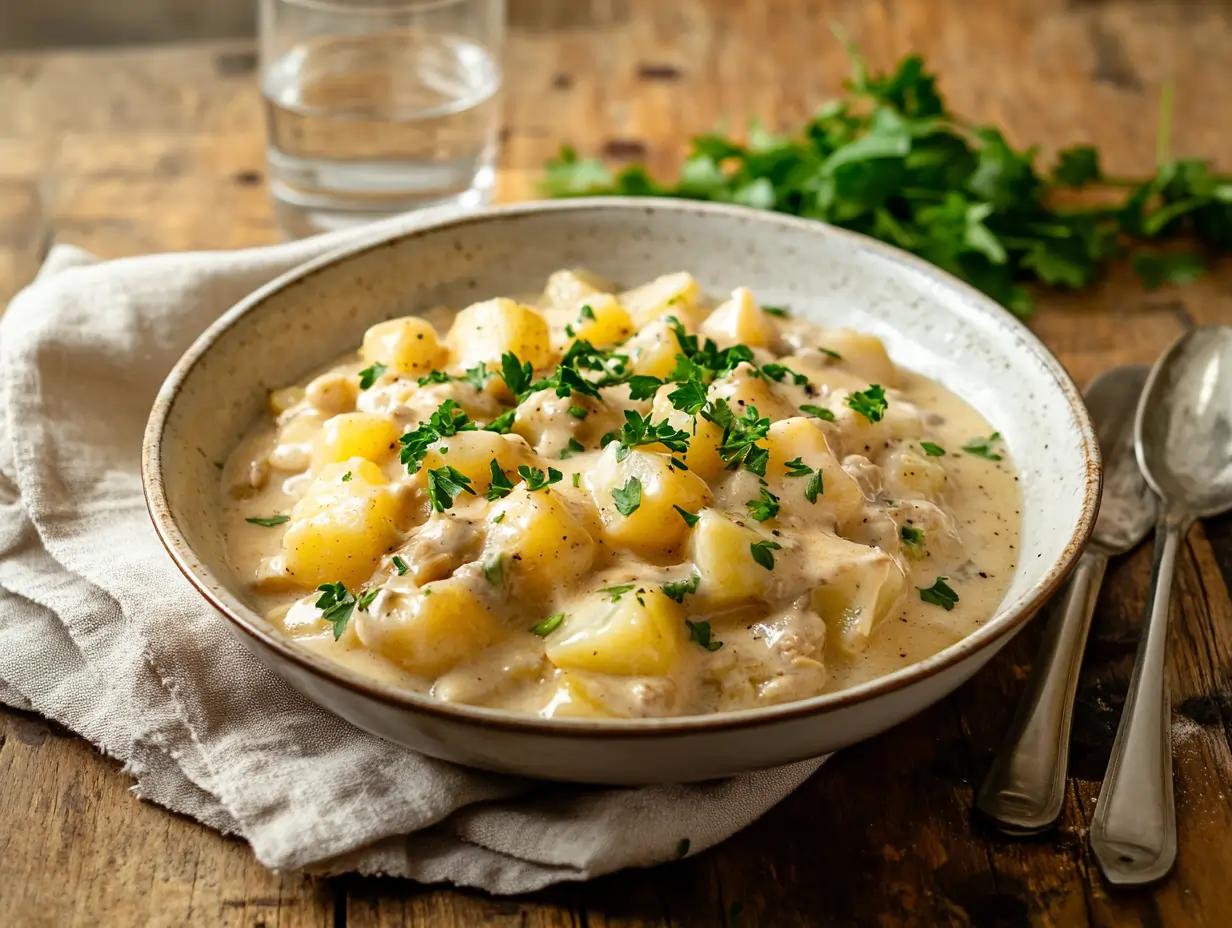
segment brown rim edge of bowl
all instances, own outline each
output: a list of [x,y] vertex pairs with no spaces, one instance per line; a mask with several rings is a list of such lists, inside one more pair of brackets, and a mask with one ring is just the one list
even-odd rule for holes
[[[156,396],[143,438],[142,477],[144,498],[158,537],[179,570],[202,597],[239,630],[309,672],[331,683],[396,708],[423,713],[445,721],[539,735],[624,739],[712,733],[824,715],[907,688],[956,665],[1013,632],[1035,615],[1066,579],[1091,536],[1102,490],[1102,464],[1093,426],[1077,385],[1053,354],[1028,328],[984,294],[922,259],[865,236],[816,221],[737,206],[667,198],[605,197],[526,202],[491,207],[361,240],[309,260],[260,287],[226,311],[198,337],[171,370]],[[650,719],[547,719],[437,701],[429,696],[366,680],[264,628],[213,593],[196,572],[212,576],[197,560],[172,516],[162,476],[161,442],[172,407],[186,377],[221,333],[270,296],[352,257],[425,234],[534,213],[579,211],[589,209],[624,211],[634,209],[650,214],[663,210],[735,216],[749,221],[778,224],[845,238],[895,264],[903,265],[964,296],[973,310],[1002,315],[1003,323],[1017,327],[1016,335],[1037,353],[1065,396],[1082,438],[1085,485],[1081,514],[1060,556],[1019,606],[926,659],[853,687],[779,705],[711,714]]]

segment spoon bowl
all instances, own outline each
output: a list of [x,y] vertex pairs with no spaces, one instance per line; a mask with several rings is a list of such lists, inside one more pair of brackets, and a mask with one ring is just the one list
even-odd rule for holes
[[1154,370],[1145,387],[1136,420],[1138,462],[1147,481],[1168,506],[1182,508],[1195,518],[1209,517],[1232,507],[1232,326],[1205,326],[1193,329],[1174,345]]

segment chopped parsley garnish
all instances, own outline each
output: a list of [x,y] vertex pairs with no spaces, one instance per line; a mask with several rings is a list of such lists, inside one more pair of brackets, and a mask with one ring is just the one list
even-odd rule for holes
[[936,457],[944,456],[946,452],[944,448],[932,442],[924,441],[920,441],[920,447],[927,456]]
[[352,472],[347,470],[340,479],[343,483],[351,481],[352,477]]
[[693,527],[698,523],[700,516],[690,512],[675,504],[673,507],[686,523],[689,527]]
[[618,436],[621,446],[617,451],[617,460],[623,460],[634,447],[653,444],[662,444],[670,451],[683,454],[687,452],[689,434],[671,425],[667,420],[654,424],[649,416],[643,417],[635,411],[627,409],[624,413],[625,422]]
[[780,508],[779,499],[763,487],[757,499],[747,501],[746,504],[753,518],[758,521],[765,521],[776,516]]
[[522,362],[513,352],[505,352],[501,358],[501,375],[508,388],[516,397],[520,397],[529,390],[533,379],[533,368],[530,362]]
[[517,412],[516,408],[511,408],[496,418],[491,421],[488,425],[484,426],[484,430],[494,432],[500,434],[507,434],[511,431]]
[[835,416],[829,409],[815,404],[803,404],[798,408],[803,412],[820,419],[824,421],[835,421]]
[[603,588],[599,589],[597,592],[610,596],[610,602],[614,603],[619,602],[623,595],[635,589],[637,584],[630,583]]
[[561,472],[549,466],[546,477],[542,470],[524,465],[517,466],[517,472],[525,481],[528,491],[533,492],[559,482],[564,477]]
[[790,379],[793,384],[799,386],[804,386],[809,382],[807,377],[792,370],[784,365],[773,363],[768,363],[761,367],[761,372],[771,379],[777,382],[782,382],[786,379]]
[[922,529],[909,525],[903,525],[900,529],[900,538],[907,554],[912,557],[922,557],[925,535]]
[[724,429],[724,433],[718,448],[719,456],[731,471],[741,467],[761,477],[765,477],[765,470],[769,457],[769,451],[754,443],[767,436],[770,425],[770,418],[760,417],[757,408],[749,405],[740,416],[736,416],[725,401],[721,399],[702,410],[701,416]]
[[712,640],[712,632],[710,623],[706,621],[696,622],[686,619],[685,621],[690,633],[690,638],[709,651],[713,652],[723,647],[723,642]]
[[959,600],[957,593],[944,582],[949,578],[943,577],[938,577],[933,585],[928,588],[917,587],[922,601],[942,607],[947,611],[951,611]]
[[770,305],[762,306],[763,311],[773,316],[781,318],[785,318],[789,317],[789,312],[787,308],[779,306]]
[[834,360],[842,360],[841,354],[825,347],[819,346],[815,349]]
[[768,570],[773,570],[775,565],[773,550],[780,550],[782,546],[776,542],[765,540],[750,544],[751,555],[756,563]]
[[668,395],[668,400],[672,403],[673,407],[686,413],[691,416],[696,416],[706,404],[706,390],[704,385],[696,380],[688,380],[680,385]]
[[333,626],[334,640],[339,640],[346,628],[356,605],[356,600],[341,581],[322,585],[316,589],[323,594],[314,605],[322,611],[322,618]]
[[580,472],[574,472],[572,475],[572,486],[576,488],[580,487],[580,479],[581,475]]
[[366,612],[368,608],[381,591],[379,587],[367,591],[360,596],[357,602],[357,606],[360,611]]
[[566,448],[562,450],[559,456],[562,460],[570,458],[575,454],[585,451],[585,447],[575,438],[571,437],[568,442]]
[[677,358],[677,367],[669,377],[674,381],[698,380],[707,383],[732,371],[741,363],[754,361],[752,349],[745,345],[736,345],[720,351],[715,342],[708,338],[701,344],[696,336],[689,335],[681,322],[674,317],[668,317],[664,320],[672,326],[681,350]]
[[490,485],[485,495],[487,500],[494,501],[506,496],[513,490],[513,485],[501,467],[496,459],[490,459],[490,470],[491,476]]
[[482,566],[484,576],[488,583],[494,586],[500,586],[503,580],[504,560],[504,554],[498,554]]
[[669,582],[662,585],[662,590],[670,599],[682,604],[686,595],[696,593],[700,583],[700,574],[694,572],[689,579]]
[[568,408],[569,414],[579,419],[584,419],[588,413],[587,409],[578,405],[573,405]]
[[564,612],[558,612],[542,620],[531,627],[530,631],[536,635],[541,637],[545,637],[553,632],[563,623],[565,616]]
[[268,528],[277,526],[285,523],[290,520],[290,516],[286,514],[278,514],[268,517],[251,517],[244,520],[248,523]]
[[374,362],[373,364],[359,372],[359,385],[361,389],[366,390],[372,387],[383,375],[388,370],[388,366],[379,362]]
[[805,488],[804,495],[811,504],[815,504],[819,494],[823,492],[823,475],[821,469],[814,470],[805,465],[800,456],[786,463],[787,477],[809,478]]
[[845,404],[870,422],[876,422],[882,419],[888,406],[883,387],[874,383],[865,391],[858,391],[846,396]]
[[454,497],[463,492],[473,495],[477,494],[471,486],[472,480],[452,466],[446,466],[441,468],[429,469],[428,474],[428,489],[430,501],[433,509],[441,513],[453,507]]
[[991,446],[1000,440],[1000,432],[995,432],[986,439],[974,439],[962,447],[963,452],[993,461],[1002,461],[1002,456],[994,452]]
[[444,437],[450,437],[461,431],[475,431],[477,427],[453,399],[443,402],[432,414],[427,422],[421,424],[415,429],[401,436],[399,440],[402,445],[400,459],[407,468],[409,473],[415,473],[421,465],[430,445]]
[[410,569],[406,562],[399,555],[394,555],[391,560],[399,576],[405,575]]
[[418,378],[417,385],[421,387],[431,384],[450,383],[454,378],[446,372],[442,370],[431,370],[428,374]]
[[640,479],[636,477],[630,477],[624,487],[613,489],[612,494],[618,512],[624,516],[629,516],[640,507],[642,499],[642,485]]
[[585,304],[580,308],[579,315],[579,322],[586,321],[596,321],[596,316],[592,308],[589,304]]
[[635,375],[628,380],[631,400],[638,400],[652,399],[659,388],[663,385],[663,381],[656,377],[648,375]]
[[488,371],[484,363],[472,368],[466,369],[463,376],[459,379],[469,383],[477,391],[482,391],[486,385],[487,382],[494,374]]
[[500,512],[495,515],[492,519],[493,524],[499,524],[504,521],[506,514],[505,512]]

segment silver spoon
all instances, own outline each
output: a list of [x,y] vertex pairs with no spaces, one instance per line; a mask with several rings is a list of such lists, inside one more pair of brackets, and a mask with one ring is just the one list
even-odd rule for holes
[[1143,392],[1135,423],[1137,457],[1145,478],[1161,499],[1154,564],[1143,628],[1129,689],[1090,831],[1090,844],[1107,879],[1117,885],[1136,885],[1163,878],[1174,863],[1177,850],[1171,750],[1170,699],[1166,679],[1166,644],[1172,581],[1180,550],[1192,521],[1232,509],[1232,326],[1206,326],[1193,329],[1177,341],[1153,368]]
[[1062,598],[1056,602],[1016,716],[976,798],[976,807],[1008,835],[1034,834],[1053,825],[1059,816],[1064,802],[1073,706],[1090,621],[1109,557],[1126,552],[1140,543],[1156,517],[1155,497],[1143,479],[1134,454],[1134,415],[1149,370],[1143,366],[1121,366],[1101,374],[1089,386],[1084,396],[1097,430],[1105,471],[1102,500],[1092,540],[1076,566]]

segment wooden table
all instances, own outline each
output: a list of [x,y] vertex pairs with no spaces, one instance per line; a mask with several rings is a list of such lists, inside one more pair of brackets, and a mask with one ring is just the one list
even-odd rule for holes
[[[0,925],[475,926],[722,925],[738,903],[740,925],[1215,925],[1232,923],[1232,687],[1232,520],[1222,519],[1192,529],[1180,568],[1170,647],[1181,854],[1175,874],[1153,890],[1113,891],[1101,880],[1085,837],[1128,680],[1149,569],[1150,547],[1114,563],[1100,603],[1079,696],[1068,801],[1059,830],[1030,842],[1007,840],[972,819],[972,794],[1006,725],[1040,632],[1033,626],[958,694],[880,738],[843,752],[765,818],[718,848],[683,862],[513,899],[378,879],[320,879],[269,873],[255,863],[247,846],[134,799],[120,770],[82,741],[32,716],[0,711]],[[925,54],[958,113],[1006,126],[1014,142],[1040,141],[1045,153],[1075,142],[1097,143],[1114,173],[1147,172],[1153,160],[1156,102],[1162,81],[1177,78],[1174,151],[1232,162],[1224,83],[1232,70],[1232,26],[1217,0],[1033,0],[917,2],[513,0],[500,191],[503,200],[530,197],[539,166],[563,139],[616,160],[637,156],[662,173],[679,163],[685,138],[724,119],[737,127],[753,116],[772,127],[793,127],[837,87],[847,64],[827,25],[838,20],[880,68],[911,50]],[[263,176],[263,136],[250,43],[0,56],[0,304],[30,279],[51,244],[70,241],[107,256],[177,249],[241,247],[276,240]],[[1093,294],[1045,297],[1031,323],[1082,383],[1113,363],[1150,361],[1180,332],[1195,323],[1232,320],[1228,270],[1184,289],[1146,293],[1123,267]]]

